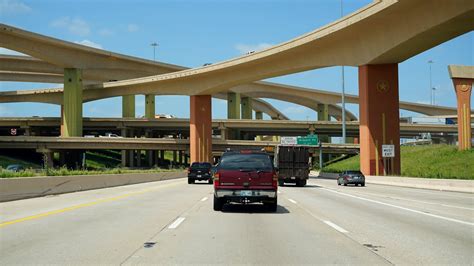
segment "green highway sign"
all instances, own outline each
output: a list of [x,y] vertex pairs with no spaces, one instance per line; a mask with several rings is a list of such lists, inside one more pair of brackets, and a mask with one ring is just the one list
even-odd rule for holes
[[297,144],[300,145],[318,145],[319,141],[318,140],[318,136],[316,135],[307,135],[309,136],[299,137],[297,139]]

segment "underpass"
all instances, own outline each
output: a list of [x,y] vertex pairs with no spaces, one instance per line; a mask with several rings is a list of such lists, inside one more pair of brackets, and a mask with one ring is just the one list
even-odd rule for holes
[[1,238],[0,261],[1,265],[34,263],[39,264],[243,264],[394,264],[472,264],[474,212],[472,194],[404,188],[369,184],[365,187],[337,187],[335,180],[310,179],[308,186],[301,188],[290,186],[280,187],[277,213],[270,213],[258,205],[227,205],[222,212],[214,212],[212,208],[213,190],[211,185],[205,184],[187,185],[185,178],[165,181],[81,192],[1,203],[0,232]]

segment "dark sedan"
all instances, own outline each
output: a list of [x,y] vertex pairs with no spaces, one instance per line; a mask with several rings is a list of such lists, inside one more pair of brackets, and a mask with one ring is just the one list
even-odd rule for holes
[[211,170],[212,166],[210,163],[206,162],[194,162],[188,169],[188,184],[193,184],[196,180],[202,181],[200,180],[208,181],[209,184],[212,184],[213,178],[212,180]]
[[346,186],[349,184],[353,184],[356,186],[358,185],[365,186],[365,176],[359,171],[343,171],[339,176],[337,180],[338,185],[342,185]]

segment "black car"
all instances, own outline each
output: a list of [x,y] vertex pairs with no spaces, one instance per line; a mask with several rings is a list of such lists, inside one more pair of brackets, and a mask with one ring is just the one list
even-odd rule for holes
[[343,171],[339,176],[337,180],[337,184],[346,186],[349,184],[353,184],[356,186],[358,185],[365,186],[365,176],[359,171]]
[[212,166],[210,163],[206,162],[194,162],[188,169],[188,184],[194,184],[196,180],[203,181],[208,181],[209,184],[212,184],[213,181],[211,171]]

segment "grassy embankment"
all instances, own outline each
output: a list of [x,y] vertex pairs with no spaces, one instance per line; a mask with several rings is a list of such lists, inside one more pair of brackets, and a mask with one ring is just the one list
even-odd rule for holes
[[[155,168],[149,169],[128,169],[120,168],[120,152],[108,151],[106,152],[88,152],[86,158],[87,170],[70,170],[63,167],[56,169],[42,169],[41,165],[36,164],[18,159],[0,155],[0,178],[24,177],[41,176],[56,176],[79,175],[115,174],[136,173],[154,173],[161,172],[182,171],[184,168],[170,169]],[[9,164],[19,164],[28,169],[20,172],[13,172],[4,170]],[[170,154],[165,154],[165,158],[168,159],[167,157],[172,158],[172,153]]]
[[[474,180],[474,150],[466,151],[458,151],[456,147],[444,145],[431,145],[427,146],[401,146],[401,176],[432,178],[461,179],[467,179]],[[323,172],[341,172],[345,170],[359,170],[359,155],[354,157],[332,164],[323,168]]]

